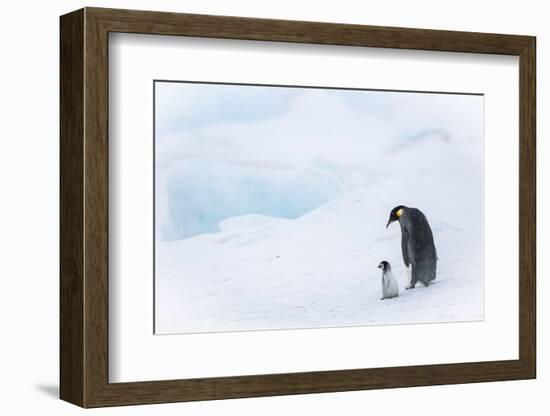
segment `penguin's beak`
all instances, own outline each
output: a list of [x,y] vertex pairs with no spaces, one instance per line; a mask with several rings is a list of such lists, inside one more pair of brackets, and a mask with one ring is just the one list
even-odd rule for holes
[[377,268],[382,269],[382,265],[380,263],[377,267]]
[[388,221],[387,225],[386,226],[387,229],[392,222],[393,222],[392,218],[391,217]]

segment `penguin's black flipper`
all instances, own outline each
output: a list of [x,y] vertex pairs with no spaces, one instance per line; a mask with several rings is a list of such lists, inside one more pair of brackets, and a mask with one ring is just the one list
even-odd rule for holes
[[402,227],[402,254],[404,263],[407,268],[409,266],[411,262],[409,257],[408,248],[409,233],[405,227]]

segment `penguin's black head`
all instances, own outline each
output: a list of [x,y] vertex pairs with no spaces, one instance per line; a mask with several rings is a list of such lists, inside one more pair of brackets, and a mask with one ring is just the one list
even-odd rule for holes
[[407,208],[405,206],[401,205],[399,205],[392,209],[392,210],[390,213],[389,219],[387,224],[386,228],[393,222],[398,220],[402,214],[402,212],[403,208]]
[[390,266],[389,262],[385,261],[381,261],[379,265],[377,267],[381,269],[382,271],[386,271],[391,270],[391,266]]

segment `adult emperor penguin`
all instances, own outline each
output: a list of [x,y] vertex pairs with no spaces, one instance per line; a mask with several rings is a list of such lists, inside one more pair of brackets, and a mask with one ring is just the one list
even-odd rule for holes
[[399,289],[397,281],[393,275],[391,269],[391,265],[386,261],[382,261],[378,266],[382,271],[382,296],[381,300],[393,298],[399,296]]
[[418,281],[427,286],[436,278],[437,260],[438,260],[432,232],[426,216],[417,208],[411,208],[401,205],[392,209],[386,228],[394,221],[399,221],[402,234],[402,249],[403,259],[407,269],[409,281],[408,289],[413,289]]

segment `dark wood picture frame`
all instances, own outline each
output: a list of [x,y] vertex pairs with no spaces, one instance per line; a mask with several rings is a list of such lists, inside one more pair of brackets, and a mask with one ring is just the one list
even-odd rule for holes
[[[90,407],[343,391],[385,388],[527,379],[536,378],[536,198],[535,85],[536,41],[534,37],[524,36],[306,22],[92,8],[86,8],[62,16],[60,20],[60,118],[61,151],[60,194],[60,395],[62,399],[83,407]],[[108,56],[108,34],[116,32],[353,46],[512,55],[518,56],[520,69],[519,120],[520,185],[518,190],[520,203],[519,298],[519,359],[515,360],[312,372],[123,383],[109,383],[108,374]]]

